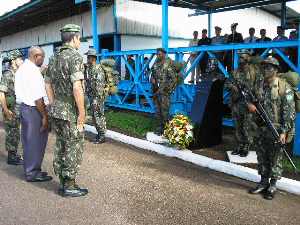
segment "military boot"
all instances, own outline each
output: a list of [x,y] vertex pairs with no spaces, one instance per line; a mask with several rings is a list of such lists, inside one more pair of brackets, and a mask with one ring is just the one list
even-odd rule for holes
[[23,161],[22,157],[15,152],[13,152],[9,151],[8,153],[7,164],[12,165],[23,165]]
[[277,190],[276,185],[277,179],[273,179],[273,177],[270,181],[270,186],[269,186],[264,194],[264,198],[268,200],[272,200],[275,196],[275,194]]
[[242,148],[242,146],[240,143],[235,150],[231,152],[231,155],[239,155]]
[[105,137],[104,133],[98,133],[94,141],[94,144],[100,144],[105,143]]
[[81,188],[76,184],[74,179],[68,179],[64,180],[64,181],[62,190],[59,190],[59,194],[63,197],[79,197],[84,196],[88,194],[88,189],[82,188]]
[[257,194],[263,192],[268,189],[269,185],[269,178],[267,177],[262,176],[261,179],[260,183],[258,183],[258,185],[254,188],[250,189],[249,192],[251,194]]
[[249,151],[250,145],[248,144],[244,144],[239,153],[239,156],[242,157],[247,157],[249,153]]

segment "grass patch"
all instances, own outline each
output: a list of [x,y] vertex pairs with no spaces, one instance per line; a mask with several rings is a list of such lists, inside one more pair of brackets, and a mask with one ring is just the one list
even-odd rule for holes
[[140,138],[144,138],[149,131],[154,131],[158,125],[158,121],[155,119],[154,115],[136,112],[130,111],[131,112],[123,111],[118,111],[110,110],[105,112],[106,120],[107,124],[107,128],[120,131],[122,133],[132,136]]
[[[283,154],[283,166],[284,170],[290,172],[294,172],[294,169],[286,157]],[[300,167],[300,157],[298,156],[295,156],[291,157],[294,163],[298,169],[299,171]]]

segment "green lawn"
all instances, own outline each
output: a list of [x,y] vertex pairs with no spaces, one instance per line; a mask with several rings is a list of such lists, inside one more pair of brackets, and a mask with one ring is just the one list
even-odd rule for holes
[[[284,170],[285,170],[289,172],[293,172],[294,170],[292,166],[286,157],[284,156],[283,164]],[[299,156],[295,156],[293,157],[292,158],[292,159],[299,171],[300,173],[300,158]]]
[[110,110],[105,112],[106,119],[107,123],[107,128],[110,129],[117,130],[125,134],[141,138],[145,138],[147,132],[152,131],[154,131],[158,124],[158,122],[152,114],[147,114],[147,115],[142,113],[131,111],[130,112],[124,111],[116,111]]

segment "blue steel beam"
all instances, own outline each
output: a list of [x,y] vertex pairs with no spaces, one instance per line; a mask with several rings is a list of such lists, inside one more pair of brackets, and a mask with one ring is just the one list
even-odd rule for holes
[[[98,26],[97,22],[98,24],[97,15],[97,9],[96,0],[91,0],[92,16],[92,25],[93,41],[93,46],[96,50],[98,54],[99,53],[100,47],[99,39],[98,34]],[[99,60],[98,56],[97,59],[98,60]]]
[[[244,44],[246,43],[238,44],[216,45],[203,46],[189,47],[169,48],[169,49],[168,53],[173,54],[177,52],[188,53],[192,52],[207,51],[217,51],[245,49],[268,48],[294,47],[298,47],[298,43],[297,39],[292,41],[290,40],[288,41],[267,42],[263,43],[250,43]],[[146,49],[144,50],[135,50],[125,51],[111,52],[107,52],[103,53],[105,57],[109,57],[125,55],[146,54],[154,54],[156,53],[156,49]]]
[[[296,155],[300,156],[300,113],[297,113],[296,118],[296,132],[294,141],[293,150]],[[300,70],[300,35],[299,28],[300,30],[300,25],[299,23],[298,34],[298,66],[298,70]],[[300,84],[298,87],[298,90],[300,90]]]
[[211,34],[212,30],[212,14],[210,11],[208,14],[208,37],[211,38],[212,32]]
[[168,50],[168,38],[169,40],[168,33],[168,0],[162,0],[162,48],[164,48],[167,52]]
[[281,2],[281,25],[282,27],[286,27],[286,12],[287,8],[286,5],[286,1],[284,0]]

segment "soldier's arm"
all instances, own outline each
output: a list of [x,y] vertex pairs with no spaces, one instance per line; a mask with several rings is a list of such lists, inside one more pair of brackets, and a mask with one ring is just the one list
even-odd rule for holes
[[294,95],[293,91],[289,88],[287,88],[285,94],[281,97],[282,99],[281,110],[282,120],[280,128],[280,132],[281,134],[285,133],[285,134],[293,128],[294,126],[295,119],[296,115],[295,108]]
[[73,57],[71,64],[70,70],[71,74],[71,81],[73,85],[73,94],[76,104],[78,112],[77,125],[77,129],[78,127],[79,131],[83,131],[84,124],[85,120],[85,115],[84,94],[84,90],[82,81],[84,80],[84,73],[83,75],[84,68],[83,61],[82,57],[80,55]]
[[44,75],[45,86],[46,92],[49,102],[50,105],[52,105],[54,101],[54,93],[52,88],[50,75],[52,68],[52,59],[49,63],[46,73]]
[[0,102],[3,109],[4,113],[9,111],[7,106],[5,94],[4,92],[0,91]]
[[8,91],[8,82],[6,74],[4,73],[2,76],[2,78],[0,84],[0,102],[3,109],[4,114],[8,120],[12,119],[13,115],[13,113],[8,109],[6,97],[5,93]]

